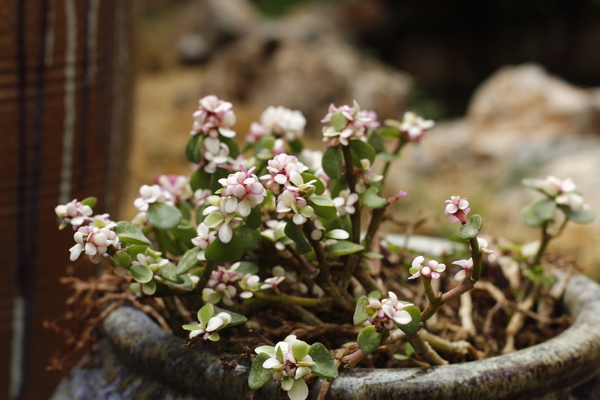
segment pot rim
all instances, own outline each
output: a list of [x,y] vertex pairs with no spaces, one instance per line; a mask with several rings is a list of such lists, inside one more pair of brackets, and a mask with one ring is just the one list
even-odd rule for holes
[[[600,371],[600,285],[585,276],[575,274],[570,277],[566,286],[562,304],[573,317],[573,324],[559,335],[544,342],[516,352],[483,360],[427,368],[373,369],[354,368],[340,371],[339,377],[332,382],[327,399],[362,399],[371,398],[384,399],[407,398],[415,399],[486,398],[500,399],[539,398],[550,393],[565,392],[597,375]],[[232,370],[221,369],[220,353],[205,345],[193,351],[181,348],[184,340],[164,331],[142,311],[128,307],[120,307],[109,314],[103,321],[103,327],[109,341],[118,355],[128,355],[125,360],[145,372],[191,394],[198,393],[217,399],[242,399],[249,390],[247,384],[248,365],[238,365]],[[278,386],[274,381],[255,392],[255,399],[277,399]],[[318,391],[314,382],[308,398],[316,398]]]

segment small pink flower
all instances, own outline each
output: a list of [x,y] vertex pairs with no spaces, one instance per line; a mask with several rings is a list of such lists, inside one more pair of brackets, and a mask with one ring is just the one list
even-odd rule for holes
[[240,171],[229,175],[228,178],[223,178],[218,181],[224,187],[221,190],[221,196],[229,198],[227,202],[227,212],[237,212],[243,217],[248,216],[253,208],[262,203],[266,195],[266,191],[264,187],[258,180],[257,176],[253,174],[255,167],[248,170],[242,165],[240,165]]
[[176,202],[188,200],[192,197],[192,192],[189,181],[189,177],[182,175],[175,175],[177,174],[167,175],[160,174],[155,177],[154,181],[166,191],[169,192]]
[[228,269],[222,266],[218,266],[216,270],[212,271],[211,275],[202,293],[203,300],[216,305],[221,299],[225,305],[232,306],[233,304],[232,298],[236,295],[237,291],[234,283],[242,278],[242,274],[240,274],[231,269]]
[[419,142],[423,136],[426,131],[431,128],[435,125],[434,121],[430,120],[426,120],[412,112],[406,112],[400,126],[400,131],[404,134],[406,139],[413,142]]
[[394,203],[400,199],[401,198],[406,196],[407,194],[407,193],[401,190],[399,190],[396,195],[393,196],[388,198],[386,201],[387,204],[390,205]]
[[174,205],[174,199],[172,195],[168,192],[158,185],[143,185],[140,189],[139,193],[139,197],[134,201],[134,205],[138,210],[143,211],[147,211],[149,204],[156,203],[165,203],[170,205]]
[[350,193],[350,190],[343,190],[339,192],[339,197],[334,198],[333,201],[337,209],[338,215],[342,217],[349,214],[350,215],[354,214],[356,210],[354,205],[358,200],[358,195],[355,193]]
[[92,220],[90,217],[93,212],[92,208],[79,202],[75,199],[65,205],[60,205],[55,208],[55,212],[57,216],[64,219],[64,221],[72,225],[74,230],[75,230],[86,223]]
[[78,259],[81,253],[84,252],[88,255],[93,263],[98,263],[102,256],[108,256],[107,251],[109,246],[113,246],[118,249],[120,249],[120,245],[119,238],[113,230],[116,224],[112,224],[101,228],[93,225],[80,227],[74,235],[76,243],[70,250],[71,253],[70,258],[72,262]]
[[311,206],[307,205],[307,201],[300,194],[300,189],[293,186],[290,186],[283,191],[278,197],[278,202],[275,210],[278,212],[278,218],[280,219],[287,216],[292,218],[293,222],[297,225],[303,225],[309,217],[310,217],[314,214],[314,210]]
[[364,324],[368,326],[373,325],[382,324],[387,329],[392,329],[395,327],[395,323],[402,325],[406,325],[412,321],[412,316],[403,308],[405,308],[414,304],[403,302],[399,302],[397,296],[392,292],[388,292],[389,298],[381,301],[370,298],[368,304],[364,310],[368,317]]
[[330,122],[333,115],[339,112],[347,120],[346,124],[342,129],[338,130],[332,126],[323,128],[323,140],[327,142],[328,146],[349,145],[349,140],[354,139],[366,140],[366,133],[367,129],[371,129],[380,125],[376,120],[377,116],[373,111],[361,111],[358,104],[355,100],[352,107],[345,105],[337,107],[333,104],[330,105],[327,115],[320,121],[326,123]]
[[456,261],[455,260],[452,264],[460,266],[462,269],[455,274],[454,279],[456,281],[462,281],[466,278],[470,277],[471,275],[471,269],[473,266],[473,261],[471,257],[470,259],[466,260],[465,259]]
[[203,133],[217,139],[219,133],[227,137],[234,137],[236,133],[229,129],[236,121],[236,117],[232,109],[232,104],[228,102],[220,100],[216,95],[212,94],[199,100],[199,109],[193,114],[194,122],[191,134],[194,135],[199,133]]
[[445,264],[441,264],[434,260],[429,261],[429,263],[425,266],[421,265],[424,261],[424,256],[418,256],[413,260],[412,265],[409,271],[412,275],[408,279],[414,279],[421,276],[425,277],[429,277],[433,279],[439,279],[441,272],[445,271],[446,267]]
[[308,168],[303,164],[294,156],[283,154],[279,154],[268,161],[267,169],[269,174],[260,177],[261,180],[266,181],[265,185],[267,189],[272,190],[275,194],[280,193],[281,186],[286,187],[290,185],[291,176],[292,172],[300,173],[305,172]]
[[446,217],[453,216],[448,222],[454,222],[458,221],[462,224],[465,224],[467,221],[466,215],[472,210],[468,207],[469,203],[467,198],[462,198],[459,196],[451,196],[451,200],[446,200],[447,205],[445,208],[445,213]]

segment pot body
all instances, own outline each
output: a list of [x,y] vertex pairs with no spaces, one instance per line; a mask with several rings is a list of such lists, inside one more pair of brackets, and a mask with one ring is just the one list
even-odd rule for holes
[[[573,316],[574,324],[558,336],[545,342],[517,352],[480,361],[427,368],[386,369],[361,369],[343,370],[331,386],[327,399],[539,399],[596,398],[600,391],[600,381],[597,377],[600,372],[600,285],[586,277],[576,275],[570,278],[565,293],[563,306]],[[185,340],[165,333],[144,314],[135,309],[123,307],[109,314],[103,324],[108,338],[97,346],[97,350],[73,370],[70,378],[59,386],[52,400],[73,399],[136,399],[140,398],[205,399],[242,399],[248,391],[247,383],[248,365],[239,365],[230,371],[221,368],[219,352],[206,345],[196,350],[180,349]],[[278,385],[272,382],[255,392],[255,399],[278,399]],[[309,399],[316,398],[321,381],[312,382]],[[91,364],[92,368],[84,368],[83,363]]]

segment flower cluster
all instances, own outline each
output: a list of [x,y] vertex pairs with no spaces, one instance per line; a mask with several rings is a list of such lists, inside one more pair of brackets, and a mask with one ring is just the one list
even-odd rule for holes
[[414,279],[422,276],[434,279],[439,279],[441,275],[439,274],[444,271],[446,268],[445,264],[441,264],[434,260],[430,260],[427,265],[423,266],[422,264],[425,260],[423,256],[418,256],[412,261],[412,266],[409,271],[412,275],[408,279]]
[[430,120],[426,120],[420,116],[417,115],[413,112],[409,112],[411,111],[405,113],[402,121],[398,129],[405,135],[405,139],[409,141],[415,142],[419,142],[423,136],[426,131],[430,129],[435,125],[434,121]]
[[171,205],[175,205],[175,199],[173,195],[162,187],[156,184],[151,186],[147,185],[142,186],[139,191],[139,197],[134,201],[134,205],[138,210],[143,211],[147,211],[150,204],[157,203],[165,203]]
[[292,110],[281,106],[277,107],[269,106],[262,114],[260,118],[260,123],[255,122],[251,124],[250,131],[247,137],[247,141],[254,143],[267,134],[272,134],[277,137],[291,142],[303,136],[306,123],[306,119],[300,111],[296,110]]
[[310,355],[308,355],[309,345],[302,341],[298,340],[295,335],[289,335],[282,341],[277,343],[275,347],[271,346],[260,346],[255,349],[257,354],[266,353],[269,357],[262,365],[263,369],[273,370],[272,380],[281,381],[281,388],[287,392],[290,400],[304,400],[308,395],[308,387],[303,378],[311,372],[311,368],[315,363]]
[[182,201],[190,199],[193,195],[188,176],[174,174],[168,175],[159,174],[155,178],[155,183],[159,185],[166,192],[170,194],[176,204]]
[[469,207],[469,203],[467,198],[462,198],[459,196],[451,196],[451,200],[446,200],[447,205],[445,209],[445,213],[446,217],[452,216],[448,222],[461,222],[461,224],[465,224],[467,221],[466,217],[471,210]]
[[576,190],[576,186],[572,179],[570,178],[563,180],[553,176],[549,176],[544,179],[536,179],[534,182],[535,187],[551,198],[559,205],[564,205],[570,207],[573,211],[577,212],[589,207],[584,202],[583,198]]
[[183,329],[190,330],[189,337],[191,339],[200,335],[203,340],[217,341],[220,340],[220,336],[217,332],[228,326],[232,321],[232,315],[227,312],[219,312],[218,314],[214,315],[215,310],[213,305],[209,303],[202,307],[198,312],[198,317],[199,323],[196,325],[184,325]]
[[250,214],[251,209],[262,203],[266,195],[266,191],[264,187],[258,180],[257,176],[253,174],[256,167],[252,167],[249,171],[244,166],[240,165],[241,171],[232,174],[227,178],[220,179],[219,183],[224,187],[215,193],[221,194],[223,198],[228,199],[226,208],[228,212],[232,213],[237,211],[243,218]]
[[199,100],[199,109],[193,114],[194,122],[191,135],[195,135],[199,133],[203,133],[213,138],[218,138],[219,133],[226,137],[234,137],[236,133],[229,129],[236,121],[236,117],[232,109],[232,103],[221,100],[215,95],[211,94]]
[[339,216],[342,217],[346,215],[350,215],[354,214],[356,210],[354,205],[358,200],[358,196],[356,193],[352,193],[348,189],[340,191],[339,196],[333,199]]
[[285,154],[279,154],[268,161],[267,169],[269,173],[260,177],[261,180],[266,181],[265,184],[266,188],[277,194],[281,192],[281,187],[286,188],[290,185],[292,173],[302,173],[309,169],[305,165],[298,161],[297,157]]
[[91,207],[83,204],[75,199],[65,205],[59,205],[55,208],[55,212],[58,217],[63,218],[64,222],[72,225],[74,230],[75,230],[86,223],[92,221],[91,214],[92,216],[93,211]]
[[388,292],[389,298],[381,301],[370,298],[364,310],[368,317],[368,319],[363,323],[367,326],[376,325],[380,325],[389,330],[393,329],[395,327],[395,323],[402,325],[406,325],[412,321],[412,317],[409,312],[406,311],[405,308],[414,304],[403,302],[399,302],[396,294],[392,292]]
[[100,227],[92,225],[80,227],[74,235],[76,243],[70,250],[71,253],[70,258],[72,262],[78,259],[82,252],[85,252],[93,263],[99,263],[102,256],[108,256],[107,251],[109,246],[114,246],[115,248],[119,248],[119,239],[114,231],[115,224],[113,223],[106,226]]
[[321,122],[326,123],[331,123],[331,125],[323,128],[324,141],[330,146],[349,145],[349,140],[354,139],[366,140],[366,134],[368,129],[372,129],[379,126],[375,112],[366,110],[361,111],[358,104],[355,100],[352,107],[345,105],[337,107],[333,104],[330,105],[328,112]]

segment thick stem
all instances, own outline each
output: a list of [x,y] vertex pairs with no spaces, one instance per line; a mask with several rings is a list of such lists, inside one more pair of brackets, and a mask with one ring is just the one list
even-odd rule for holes
[[332,305],[333,301],[332,297],[312,298],[306,298],[281,294],[276,295],[272,294],[268,294],[259,292],[255,292],[253,297],[259,300],[267,301],[281,304],[307,307],[328,306]]
[[[539,265],[547,247],[550,241],[554,237],[547,233],[547,227],[548,223],[547,222],[542,225],[542,236],[539,249],[534,258],[532,262],[529,266],[529,268],[533,268],[534,266]],[[563,227],[568,220],[568,218],[563,225]]]
[[444,365],[448,364],[448,361],[444,360],[429,344],[422,339],[418,332],[413,335],[409,335],[408,340],[418,354],[422,357],[431,365]]
[[198,283],[193,290],[193,292],[197,293],[201,293],[203,289],[204,289],[210,278],[211,274],[215,269],[217,264],[210,262],[207,261],[199,281]]
[[[351,150],[349,146],[342,146],[343,154],[344,158],[345,168],[346,177],[349,189],[351,193],[356,193],[356,180],[353,169],[352,158]],[[351,215],[352,233],[351,240],[355,243],[360,243],[360,236],[361,228],[360,230],[361,218],[360,207],[361,206],[357,205],[355,213]]]
[[473,263],[472,272],[472,276],[475,282],[479,280],[481,275],[482,263],[482,253],[480,249],[477,237],[476,237],[469,240],[471,248],[471,255]]
[[[401,135],[392,153],[393,155],[397,155],[404,146],[408,143],[404,137],[402,136]],[[382,172],[383,178],[381,181],[382,187],[384,187],[384,183],[390,166],[391,166],[392,161],[387,161]]]
[[383,219],[387,206],[372,210],[372,216],[366,233],[364,242],[365,244],[365,251],[369,253],[372,249],[372,244],[375,237],[379,229],[381,222]]

